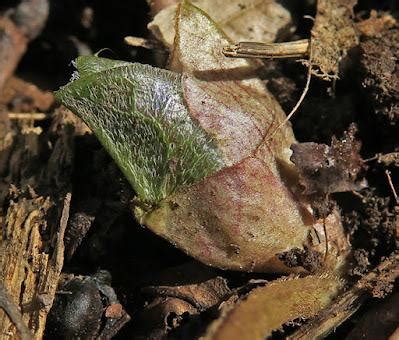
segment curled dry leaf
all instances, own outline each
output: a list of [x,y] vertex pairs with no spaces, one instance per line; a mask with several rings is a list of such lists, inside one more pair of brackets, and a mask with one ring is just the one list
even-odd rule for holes
[[[290,13],[282,4],[277,1],[271,0],[233,0],[227,2],[223,0],[195,0],[191,3],[205,12],[211,14],[213,19],[232,41],[251,41],[272,42],[278,37],[283,39],[287,37],[294,28]],[[178,6],[174,0],[174,5],[165,6],[154,18],[148,27],[157,39],[158,39],[167,47],[172,48],[175,34],[174,18]],[[158,9],[166,1],[153,1]],[[197,46],[199,50],[203,46]]]
[[182,285],[168,286],[151,286],[143,288],[143,292],[157,296],[170,297],[175,297],[190,303],[197,309],[201,311],[205,310],[215,305],[218,305],[230,292],[225,279],[221,277],[215,277],[203,282]]
[[217,306],[229,296],[233,293],[227,285],[227,280],[219,276],[216,276],[215,270],[214,270],[195,261],[173,268],[169,268],[163,272],[159,273],[152,273],[149,278],[153,285],[144,287],[141,291],[149,300],[149,304],[145,306],[144,310],[137,315],[140,324],[138,332],[145,338],[153,338],[154,335],[159,334],[163,336],[168,336],[170,332],[179,326],[182,320],[190,328],[196,324],[196,320],[199,314],[213,307]]
[[[284,112],[254,73],[254,65],[243,60],[227,60],[219,48],[229,41],[205,13],[183,0],[177,14],[176,25],[177,32],[171,59],[171,68],[180,74],[143,65],[92,57],[79,57],[76,63],[79,77],[56,93],[57,98],[84,120],[111,154],[137,193],[139,202],[135,212],[140,222],[187,253],[206,264],[221,268],[248,271],[265,271],[290,272],[304,269],[288,267],[275,255],[293,248],[319,250],[321,237],[311,238],[312,233],[323,233],[312,215],[309,205],[299,192],[296,169],[290,159],[290,146],[295,140],[292,130],[287,125],[270,136],[285,118]],[[329,222],[334,241],[329,249],[339,255],[338,264],[343,260],[347,244],[336,240],[344,237],[339,217],[333,215]],[[334,261],[325,265],[334,267],[338,262]],[[338,243],[343,247],[339,249],[333,245]]]

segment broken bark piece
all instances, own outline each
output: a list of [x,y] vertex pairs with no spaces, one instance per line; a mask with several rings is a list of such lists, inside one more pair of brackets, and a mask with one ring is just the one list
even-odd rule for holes
[[[58,136],[38,135],[30,133],[24,134],[17,128],[11,131],[15,134],[10,144],[7,148],[0,151],[2,178],[0,189],[0,195],[1,203],[5,210],[0,212],[4,217],[1,221],[1,227],[4,238],[1,242],[0,274],[13,299],[22,309],[24,322],[29,325],[35,339],[41,339],[44,331],[47,315],[52,303],[63,263],[64,249],[63,238],[69,215],[69,209],[71,197],[68,192],[70,185],[70,172],[72,167],[73,143],[73,131],[65,126]],[[8,330],[11,334],[15,335],[15,329],[3,312],[0,312],[0,328]],[[4,332],[0,339],[5,339]],[[48,148],[50,142],[52,147]]]
[[[42,237],[42,232],[46,227],[50,208],[53,204],[49,198],[38,197],[34,198],[24,198],[10,205],[3,227],[3,232],[6,236],[1,245],[2,256],[0,260],[0,275],[4,281],[4,285],[10,288],[10,294],[15,302],[22,308],[22,317],[33,333],[34,339],[41,339],[43,336],[47,315],[51,307],[63,263],[63,239],[69,213],[70,195],[68,194],[65,199],[62,209],[58,230],[54,234],[57,238],[51,253],[46,248],[46,242]],[[4,332],[0,335],[0,339],[9,339],[10,334],[15,335],[16,331],[15,327],[2,310],[0,313],[0,327]]]
[[350,191],[359,189],[359,184],[356,183],[357,176],[363,165],[359,152],[361,147],[360,142],[355,139],[356,127],[353,124],[340,140],[333,137],[330,147],[324,144],[311,143],[301,143],[292,145],[293,154],[291,158],[299,170],[301,178],[300,182],[304,189],[303,193],[306,195],[312,195],[317,194],[323,196],[330,193],[339,192]]
[[66,233],[65,238],[65,250],[66,248],[65,255],[66,261],[70,260],[86,235],[90,228],[95,218],[95,216],[88,214],[84,212],[74,212],[71,216]]
[[314,25],[311,32],[311,51],[310,64],[313,74],[325,80],[337,79],[339,71],[339,63],[346,54],[348,50],[358,44],[358,40],[352,19],[353,13],[353,8],[356,4],[358,0],[317,0],[317,11]]

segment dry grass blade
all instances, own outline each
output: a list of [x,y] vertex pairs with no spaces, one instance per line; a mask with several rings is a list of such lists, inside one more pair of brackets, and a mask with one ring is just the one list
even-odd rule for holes
[[309,54],[309,47],[310,41],[306,39],[296,41],[280,43],[269,43],[271,44],[252,42],[239,42],[238,44],[234,45],[227,46],[223,48],[223,54],[228,57],[239,58],[287,58],[298,57],[303,58]]

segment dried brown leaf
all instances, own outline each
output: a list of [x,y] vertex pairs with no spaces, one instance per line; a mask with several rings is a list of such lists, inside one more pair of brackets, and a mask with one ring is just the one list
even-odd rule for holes
[[[273,42],[278,35],[281,38],[286,38],[294,27],[292,21],[289,11],[278,2],[273,0],[235,0],[227,2],[223,0],[194,0],[190,2],[212,16],[212,18],[225,33],[235,42],[242,41],[250,41]],[[158,13],[148,27],[157,38],[167,47],[172,47],[175,34],[175,30],[173,18],[175,17],[177,5],[163,7],[164,9]],[[198,46],[199,51],[203,46]]]
[[191,303],[196,308],[201,311],[218,304],[230,293],[230,290],[225,279],[221,277],[215,277],[206,281],[184,285],[166,286],[153,286],[143,288],[143,293],[150,293],[153,295],[167,297],[175,297]]
[[273,331],[280,329],[286,323],[298,319],[309,318],[315,315],[323,308],[329,305],[343,283],[335,275],[324,274],[325,275],[310,276],[302,278],[294,278],[274,281],[266,286],[254,289],[242,300],[238,302],[235,306],[224,313],[222,312],[222,316],[211,325],[208,329],[205,339],[210,340],[236,339],[245,340],[261,340],[271,335]]

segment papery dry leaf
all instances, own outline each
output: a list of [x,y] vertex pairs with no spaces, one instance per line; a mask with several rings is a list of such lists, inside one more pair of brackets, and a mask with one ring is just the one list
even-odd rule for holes
[[272,335],[272,332],[278,330],[285,324],[296,319],[305,319],[316,315],[319,311],[330,303],[342,285],[340,279],[331,274],[322,274],[322,275],[303,277],[305,278],[293,278],[274,281],[266,286],[254,289],[243,299],[234,306],[223,312],[220,318],[213,322],[208,329],[206,334],[203,340],[220,340],[229,339],[252,340],[262,340]]
[[[261,41],[266,43],[275,41],[277,36],[283,39],[287,37],[294,28],[290,13],[282,4],[277,1],[271,0],[234,0],[230,1],[218,0],[194,0],[190,2],[212,16],[212,18],[232,41]],[[156,15],[148,27],[155,36],[158,39],[167,47],[172,47],[175,34],[174,18],[176,14],[177,5],[172,5],[166,7]],[[201,49],[200,45],[197,49]]]

